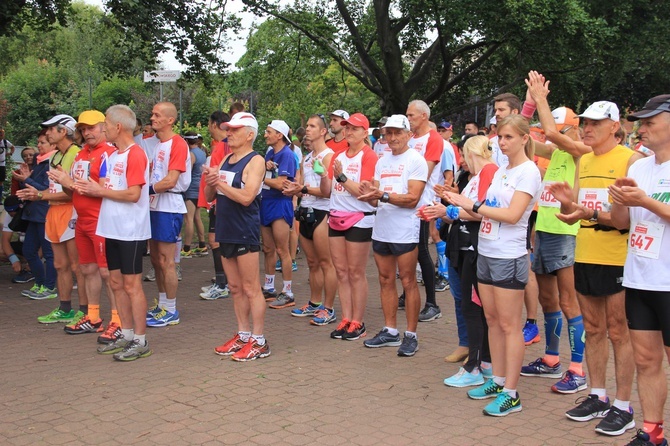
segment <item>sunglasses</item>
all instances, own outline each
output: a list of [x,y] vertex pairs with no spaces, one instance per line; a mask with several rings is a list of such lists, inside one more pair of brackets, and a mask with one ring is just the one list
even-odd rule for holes
[[316,115],[320,118],[321,118],[327,130],[329,126],[329,125],[324,114],[317,113]]
[[567,126],[566,126],[562,129],[560,131],[561,134],[565,134],[573,128],[575,126],[569,125]]

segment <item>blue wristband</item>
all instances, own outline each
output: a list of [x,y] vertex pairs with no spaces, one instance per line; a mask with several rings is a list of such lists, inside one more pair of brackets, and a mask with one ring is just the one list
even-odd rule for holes
[[452,220],[455,220],[459,218],[459,208],[453,205],[448,205],[447,208],[447,217]]
[[150,185],[149,188],[149,195],[153,195],[157,193],[155,191],[153,185]]
[[12,254],[7,257],[12,264],[20,261],[18,256],[16,254]]

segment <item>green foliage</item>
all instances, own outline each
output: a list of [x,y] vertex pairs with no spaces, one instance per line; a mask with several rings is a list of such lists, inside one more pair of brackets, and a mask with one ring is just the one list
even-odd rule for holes
[[[141,92],[147,89],[146,85],[140,78],[120,78],[115,76],[110,79],[105,80],[96,86],[92,93],[92,108],[103,112],[109,107],[116,104],[130,105],[132,101],[132,96],[134,91]],[[89,109],[89,102],[87,96],[82,96],[78,102],[79,110]]]

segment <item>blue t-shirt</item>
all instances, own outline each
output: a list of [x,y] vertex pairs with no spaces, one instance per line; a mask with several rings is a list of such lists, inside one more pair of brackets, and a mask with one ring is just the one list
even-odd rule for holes
[[[266,164],[268,160],[276,163],[277,167],[274,171],[266,171],[266,178],[275,178],[279,176],[285,176],[290,181],[294,181],[296,172],[296,155],[291,149],[289,145],[285,145],[279,152],[275,153],[274,148],[268,148],[265,156]],[[281,190],[273,189],[268,186],[264,185],[262,192],[262,199],[286,199],[291,200],[291,197],[288,197],[282,194]]]

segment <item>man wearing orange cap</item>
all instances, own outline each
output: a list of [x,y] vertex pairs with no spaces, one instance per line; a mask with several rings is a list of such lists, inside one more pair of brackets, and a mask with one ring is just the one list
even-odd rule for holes
[[100,211],[101,198],[82,195],[73,190],[75,180],[79,179],[99,182],[101,168],[106,169],[108,156],[116,149],[111,144],[107,143],[104,128],[105,115],[96,110],[87,110],[80,114],[76,127],[80,131],[85,143],[81,151],[77,153],[70,172],[60,169],[52,170],[48,176],[62,186],[68,194],[71,194],[73,204],[78,216],[75,228],[75,241],[79,255],[80,270],[85,281],[78,285],[84,287],[89,298],[88,313],[63,329],[69,334],[96,333],[104,331],[103,321],[100,317],[100,297],[103,280],[107,286],[107,294],[110,300],[112,311],[112,316],[108,329],[97,339],[101,343],[112,343],[120,333],[120,323],[112,290],[108,285],[109,274],[105,251],[105,239],[95,234]]
[[[573,266],[578,223],[568,224],[555,217],[561,206],[549,191],[549,186],[556,182],[566,182],[574,187],[576,176],[576,166],[581,155],[591,152],[590,147],[583,145],[576,146],[565,143],[579,140],[579,117],[569,108],[561,107],[551,111],[547,102],[548,88],[533,75],[529,81],[529,91],[536,104],[542,127],[548,140],[559,146],[536,144],[536,155],[550,160],[544,176],[544,186],[539,202],[532,268],[536,275],[539,288],[539,301],[544,312],[546,345],[544,356],[522,368],[521,375],[562,379],[551,387],[556,393],[571,394],[587,389],[586,377],[582,367],[584,352],[584,324],[575,291]],[[564,313],[567,319],[572,362],[564,374],[559,361],[559,345]]]

